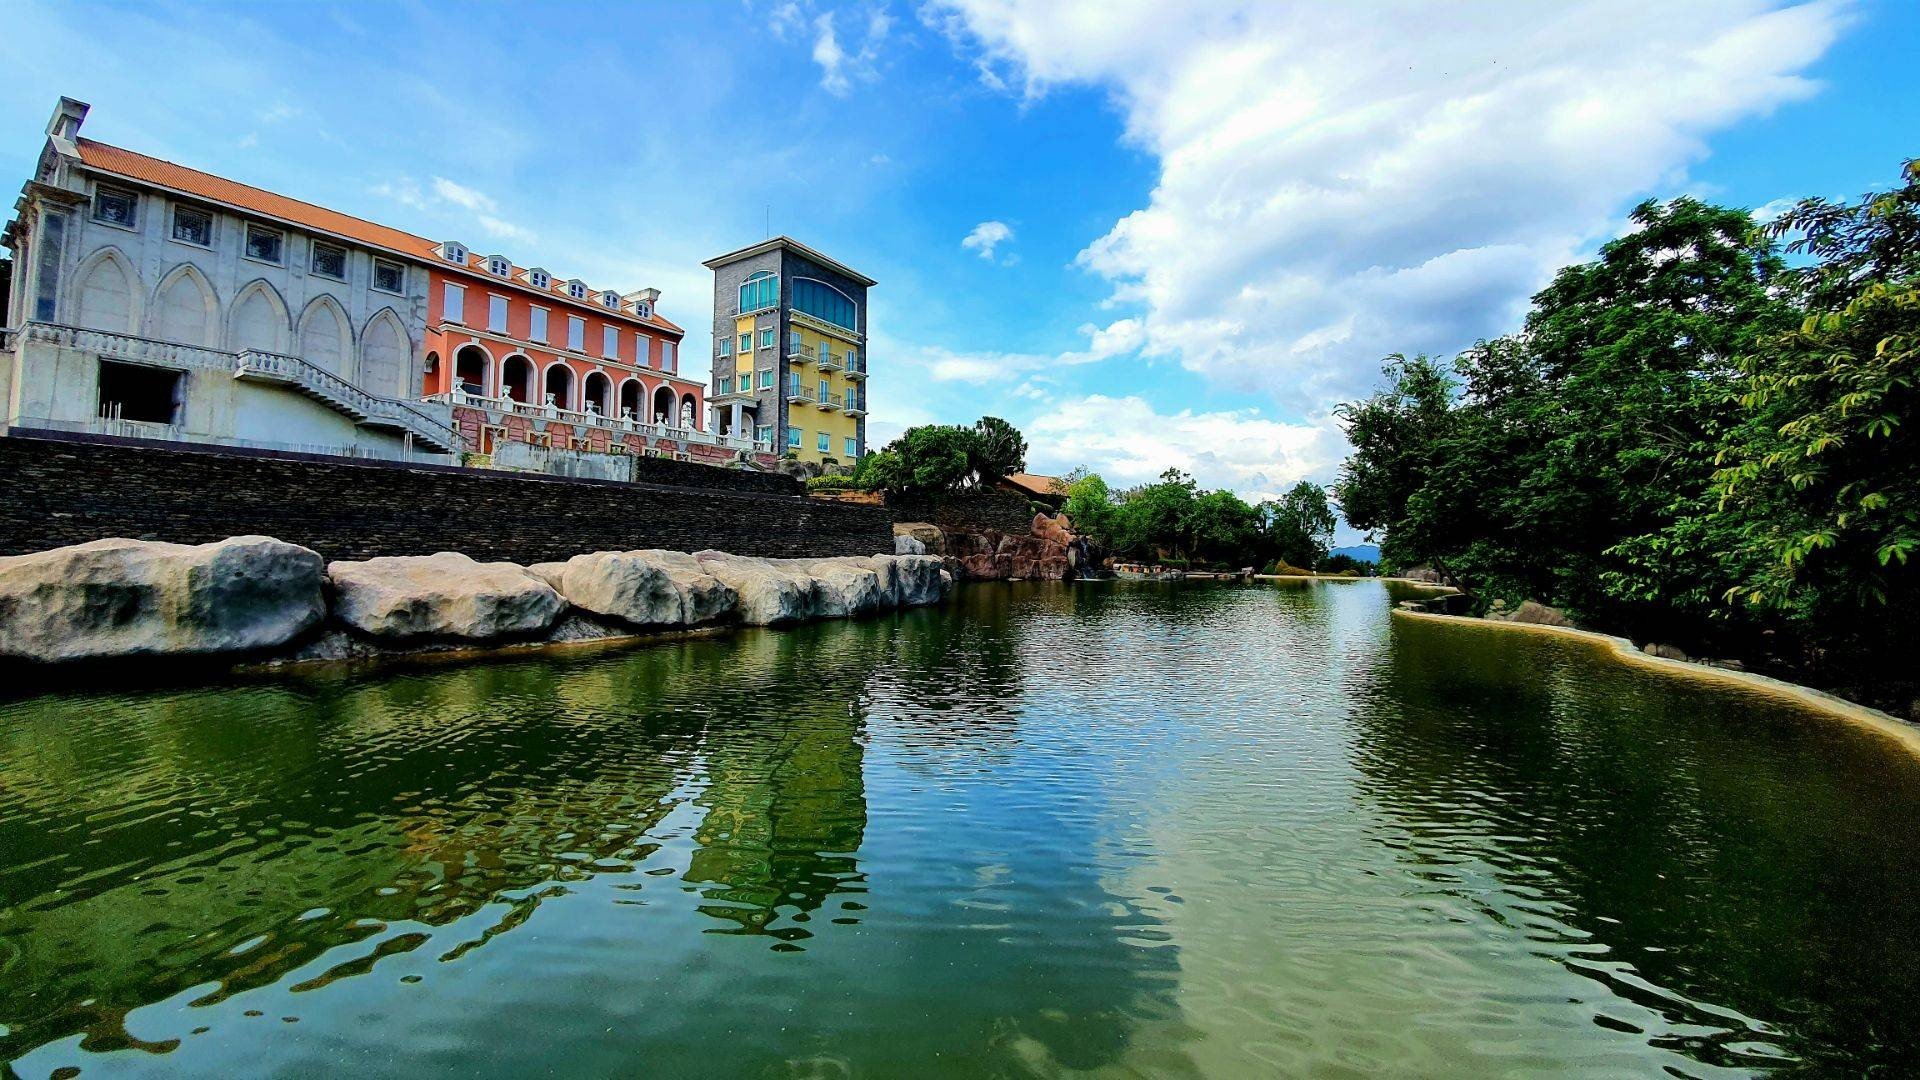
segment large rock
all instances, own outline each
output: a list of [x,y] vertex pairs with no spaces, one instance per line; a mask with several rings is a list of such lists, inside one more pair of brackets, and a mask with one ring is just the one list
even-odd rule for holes
[[530,569],[554,587],[568,602],[591,612],[641,626],[689,626],[718,620],[733,612],[736,599],[734,592],[701,569],[697,561],[683,553],[647,550],[581,554],[563,563],[537,564]]
[[895,558],[899,580],[899,602],[904,606],[916,606],[938,602],[944,595],[946,582],[951,580],[945,573],[943,559],[932,556],[899,556]]
[[772,625],[812,618],[816,608],[816,584],[810,575],[797,571],[785,560],[778,561],[707,550],[692,554],[702,570],[736,593],[740,620],[750,625]]
[[[793,572],[810,576],[814,582],[814,617],[837,618],[863,615],[895,607],[898,601],[895,590],[888,587],[880,571],[866,557],[794,560],[789,565]],[[897,574],[891,575],[897,583]]]
[[47,662],[113,657],[244,652],[280,646],[316,625],[324,614],[324,561],[315,551],[262,536],[242,536],[200,546],[114,538],[20,556],[0,557],[0,655]]
[[893,527],[895,537],[908,536],[920,542],[924,550],[920,552],[903,552],[896,550],[896,554],[927,554],[942,555],[947,554],[945,534],[937,525],[927,522],[896,522]]
[[909,534],[897,533],[894,538],[894,555],[920,555],[927,554],[927,544],[922,540]]
[[1529,599],[1522,602],[1520,606],[1504,620],[1510,622],[1554,626],[1572,627],[1576,624],[1560,610]]
[[478,640],[535,634],[547,629],[568,604],[544,578],[522,566],[503,562],[480,563],[461,553],[444,552],[428,556],[381,557],[363,561],[336,561],[327,567],[335,598],[334,615],[342,624],[381,638],[447,637]]

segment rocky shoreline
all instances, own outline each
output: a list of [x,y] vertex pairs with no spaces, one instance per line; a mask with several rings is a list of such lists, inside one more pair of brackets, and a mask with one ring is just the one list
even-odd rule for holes
[[628,638],[746,625],[767,626],[864,615],[939,602],[953,583],[940,558],[914,554],[802,559],[753,558],[716,551],[598,551],[550,564],[481,563],[457,552],[328,562],[310,549],[263,536],[242,536],[200,546],[115,538],[0,559],[0,662],[50,672],[117,661],[189,659],[250,665],[357,659]]

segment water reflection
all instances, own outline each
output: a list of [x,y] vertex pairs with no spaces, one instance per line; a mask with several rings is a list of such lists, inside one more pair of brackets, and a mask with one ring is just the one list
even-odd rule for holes
[[1920,1072],[1920,1022],[1909,1007],[1920,981],[1907,950],[1889,944],[1920,940],[1920,846],[1920,767],[1870,735],[1818,720],[1765,695],[1711,688],[1599,660],[1590,645],[1443,624],[1395,622],[1389,663],[1356,693],[1360,787],[1386,814],[1373,833],[1428,887],[1524,934],[1535,951],[1594,983],[1580,998],[1595,1025],[1621,1029],[1708,1065],[1751,1070],[1791,1061],[1838,1072]]

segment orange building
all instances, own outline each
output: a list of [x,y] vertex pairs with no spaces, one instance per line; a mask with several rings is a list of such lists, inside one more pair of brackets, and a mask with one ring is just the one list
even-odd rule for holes
[[502,439],[548,447],[604,452],[658,453],[720,461],[756,449],[750,440],[717,437],[705,431],[705,379],[681,374],[679,350],[685,332],[654,310],[660,293],[650,288],[624,294],[590,288],[578,279],[560,280],[541,267],[522,267],[503,255],[478,255],[459,242],[447,241],[434,248],[426,317],[424,396],[452,404],[455,425],[472,451],[491,454]]

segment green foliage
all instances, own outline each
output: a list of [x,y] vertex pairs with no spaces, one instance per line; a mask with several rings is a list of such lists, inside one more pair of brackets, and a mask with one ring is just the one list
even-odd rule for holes
[[810,491],[843,491],[862,490],[855,478],[842,475],[825,475],[810,478],[805,481],[806,489]]
[[1027,444],[1021,433],[1005,420],[987,415],[975,423],[973,441],[970,451],[970,467],[981,484],[988,485],[1005,477],[1025,470]]
[[866,487],[906,494],[935,494],[988,487],[1005,476],[1024,469],[1027,444],[1019,431],[1000,418],[984,417],[973,426],[926,425],[910,428],[885,448],[864,458],[856,473]]
[[[1920,551],[1920,444],[1911,422],[1920,329],[1920,170],[1908,162],[1902,189],[1840,204],[1808,199],[1768,229],[1756,228],[1747,213],[1684,199],[1636,208],[1633,231],[1605,245],[1594,261],[1564,269],[1535,298],[1523,332],[1469,348],[1446,370],[1428,358],[1389,357],[1382,391],[1338,410],[1354,448],[1336,488],[1348,522],[1380,537],[1383,561],[1396,567],[1428,563],[1485,597],[1537,598],[1617,631],[1823,669],[1839,683],[1866,677],[1867,660],[1911,635],[1914,602]],[[1894,631],[1869,642],[1864,625]],[[1788,267],[1782,243],[1806,264]]]
[[1191,560],[1226,566],[1260,565],[1277,557],[1311,565],[1325,554],[1336,520],[1323,488],[1303,482],[1280,501],[1251,505],[1229,490],[1202,491],[1190,475],[1170,468],[1157,481],[1113,495],[1102,477],[1082,468],[1065,477],[1068,495],[1064,510],[1076,531],[1110,552],[1171,565]]

